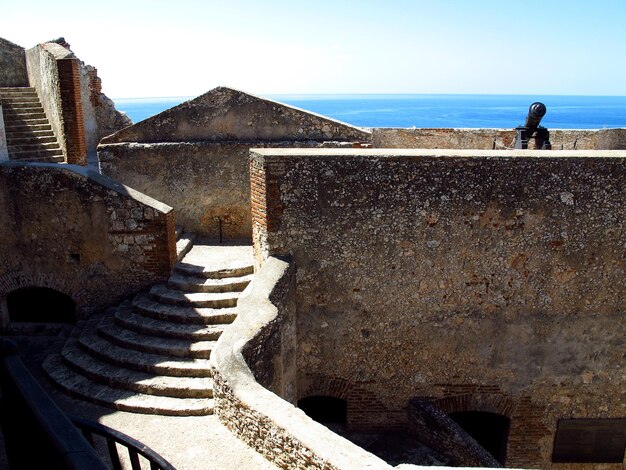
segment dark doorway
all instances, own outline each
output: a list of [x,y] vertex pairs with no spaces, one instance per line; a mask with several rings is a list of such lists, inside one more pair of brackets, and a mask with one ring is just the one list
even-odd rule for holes
[[508,436],[510,423],[510,419],[504,416],[495,413],[476,411],[467,411],[450,413],[449,416],[458,424],[500,463],[504,464],[506,457],[506,447]]
[[34,322],[57,323],[72,323],[76,321],[76,305],[72,298],[67,295],[53,289],[47,288],[22,288],[14,291],[8,294],[6,298],[10,322]]
[[300,399],[297,406],[314,420],[320,423],[325,424],[345,425],[347,420],[347,404],[346,400],[327,396],[314,396]]

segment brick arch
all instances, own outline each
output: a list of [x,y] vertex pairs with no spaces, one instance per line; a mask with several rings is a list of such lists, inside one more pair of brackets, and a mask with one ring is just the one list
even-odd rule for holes
[[53,274],[37,273],[33,274],[20,272],[11,272],[0,277],[0,302],[4,301],[9,293],[22,288],[50,288],[67,295],[73,299],[77,307],[77,313],[78,315],[87,301],[86,291],[79,286],[71,279],[58,274]]
[[512,400],[506,396],[501,394],[489,394],[478,393],[474,394],[467,394],[451,396],[432,400],[432,403],[447,414],[456,412],[473,411],[490,412],[510,418],[513,412],[514,404]]
[[314,396],[326,396],[340,399],[347,400],[353,387],[352,383],[350,381],[336,377],[330,377],[318,374],[307,374],[307,386],[302,388],[299,387],[298,394],[298,399],[301,399]]

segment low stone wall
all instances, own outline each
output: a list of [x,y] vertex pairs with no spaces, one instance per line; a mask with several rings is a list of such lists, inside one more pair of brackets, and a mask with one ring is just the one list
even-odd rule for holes
[[[268,258],[243,296],[239,299],[237,319],[221,336],[212,354],[211,360],[215,368],[214,377],[215,412],[222,422],[241,439],[280,468],[335,469],[391,469],[386,463],[313,421],[287,401],[295,400],[295,319],[294,266],[275,258]],[[257,379],[270,389],[264,388]]]
[[0,87],[25,87],[29,86],[28,81],[28,76],[26,68],[25,49],[22,47],[0,37]]
[[67,142],[65,136],[65,125],[63,115],[63,109],[61,93],[61,85],[57,65],[57,57],[62,57],[64,53],[70,57],[71,53],[58,44],[50,45],[40,44],[26,51],[26,62],[28,74],[28,78],[30,85],[36,89],[47,117],[63,153],[67,157]]
[[[411,129],[397,128],[374,128],[373,133],[373,148],[394,148],[455,149],[469,149],[500,150],[513,148],[515,143],[516,131],[512,129],[477,129],[427,128]],[[556,130],[550,129],[550,139],[553,150],[617,150],[626,149],[626,129],[576,130]],[[531,149],[534,145],[534,138],[528,143]]]
[[0,318],[2,326],[7,327],[7,312],[2,309],[4,297],[13,290],[28,287],[48,287],[69,295],[77,304],[79,316],[87,315],[113,305],[136,292],[168,277],[175,258],[174,214],[170,207],[96,173],[77,166],[45,164],[6,162],[0,164],[0,242],[3,248],[0,258]]
[[375,414],[375,426],[406,426],[406,408],[410,398],[455,399],[465,407],[455,411],[490,411],[494,403],[511,403],[503,412],[511,419],[507,466],[548,467],[558,418],[623,418],[626,378],[618,372],[623,365],[626,301],[624,243],[626,203],[626,151],[322,150],[268,149],[252,151],[251,167],[254,243],[258,266],[266,256],[291,255],[298,267],[296,286],[298,363],[298,395],[304,397],[311,382],[348,387],[339,391],[349,398],[354,387],[361,390],[352,405],[348,401],[348,423],[353,413]]
[[97,148],[102,173],[175,208],[177,221],[184,229],[215,239],[219,238],[220,224],[223,239],[251,239],[250,183],[248,168],[249,148],[254,147],[308,147],[352,145],[349,143],[287,142],[204,142],[128,143],[102,144]]

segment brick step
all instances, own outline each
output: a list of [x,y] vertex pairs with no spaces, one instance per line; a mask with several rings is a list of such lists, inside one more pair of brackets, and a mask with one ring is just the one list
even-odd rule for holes
[[38,132],[52,132],[51,126],[49,123],[43,124],[30,125],[26,124],[15,124],[9,127],[7,127],[5,122],[5,130],[7,136],[11,135],[22,134],[30,134]]
[[224,325],[206,325],[182,324],[150,318],[137,314],[132,311],[132,306],[128,305],[127,306],[118,308],[115,314],[115,323],[122,327],[142,334],[165,338],[172,338],[181,339],[189,341],[216,341],[222,333],[224,329]]
[[113,318],[104,318],[98,327],[98,335],[119,346],[143,352],[153,353],[168,356],[192,358],[201,358],[208,359],[215,344],[215,341],[188,341],[179,339],[154,337],[135,332],[121,327],[114,322]]
[[252,280],[253,275],[248,275],[236,277],[219,278],[217,279],[200,277],[178,274],[174,273],[168,280],[168,287],[172,289],[176,289],[188,292],[242,292]]
[[214,400],[210,398],[178,398],[150,395],[118,389],[97,383],[81,375],[77,374],[64,363],[61,355],[55,354],[47,357],[43,364],[43,368],[49,377],[60,387],[71,395],[94,403],[119,410],[139,413],[175,416],[199,416],[213,414]]
[[156,354],[138,351],[118,346],[97,335],[94,331],[82,334],[78,340],[81,347],[90,354],[102,360],[114,365],[135,370],[161,375],[180,377],[212,377],[212,371],[209,359],[168,357]]
[[7,139],[9,146],[14,145],[30,145],[36,143],[45,144],[50,143],[54,143],[58,144],[54,135],[50,131],[50,135],[33,135],[22,137],[14,138],[16,137],[7,137]]
[[175,264],[174,271],[177,273],[184,275],[217,279],[228,277],[238,277],[253,274],[254,270],[252,265],[245,264],[241,266],[235,266],[217,270],[210,270],[205,267],[183,262],[180,262]]
[[9,153],[14,152],[28,152],[33,151],[54,150],[58,150],[61,154],[62,152],[59,145],[56,141],[50,142],[43,142],[35,140],[28,142],[16,144],[13,140],[9,141],[7,146]]
[[228,292],[225,293],[185,292],[179,290],[171,289],[162,284],[153,286],[150,290],[149,294],[152,299],[165,304],[182,306],[201,307],[219,308],[230,307],[235,307],[240,293]]
[[237,313],[236,308],[196,308],[188,306],[179,306],[163,304],[150,298],[146,295],[140,294],[133,301],[133,310],[145,317],[172,322],[197,325],[226,324],[232,323],[236,317]]
[[76,339],[70,339],[64,347],[61,354],[66,364],[75,371],[94,381],[113,387],[151,395],[168,396],[179,398],[213,398],[213,380],[208,377],[183,377],[161,376],[150,373],[128,369],[110,364],[87,354],[79,345]]

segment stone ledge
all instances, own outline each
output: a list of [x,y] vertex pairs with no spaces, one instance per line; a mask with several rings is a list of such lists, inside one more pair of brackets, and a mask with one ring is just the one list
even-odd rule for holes
[[62,171],[75,174],[86,179],[134,200],[144,205],[146,205],[164,214],[171,212],[173,208],[134,189],[124,185],[87,167],[76,165],[62,165],[51,163],[23,162],[13,161],[0,161],[0,167],[11,168],[45,168],[54,171]]

